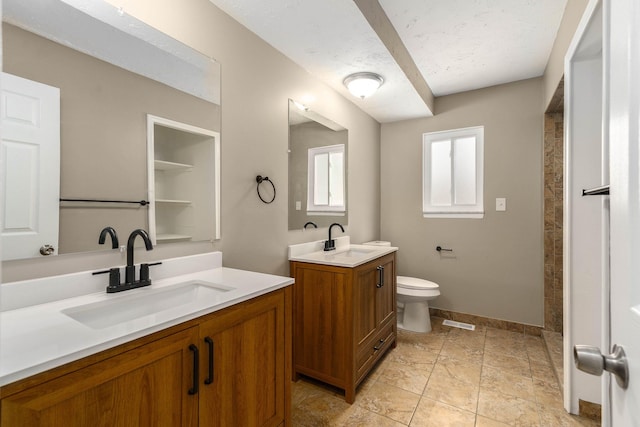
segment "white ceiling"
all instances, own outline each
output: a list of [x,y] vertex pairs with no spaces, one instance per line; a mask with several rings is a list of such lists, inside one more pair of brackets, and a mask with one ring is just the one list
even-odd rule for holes
[[[266,1],[244,0],[209,0],[292,60],[348,98],[381,123],[433,115],[430,106],[425,102],[424,89],[429,87],[435,97],[539,76],[543,73],[553,45],[567,0],[378,0],[340,0],[270,0]],[[378,92],[362,101],[350,95],[342,83],[347,74],[369,70],[381,74],[386,81]],[[384,44],[389,45],[399,36],[418,71],[398,55],[398,49],[393,49],[395,59]],[[372,22],[390,22],[394,28],[377,25],[373,29],[367,18]],[[422,81],[423,86],[416,85],[416,78]],[[368,9],[380,12],[377,16]],[[415,76],[411,82],[407,76]]]

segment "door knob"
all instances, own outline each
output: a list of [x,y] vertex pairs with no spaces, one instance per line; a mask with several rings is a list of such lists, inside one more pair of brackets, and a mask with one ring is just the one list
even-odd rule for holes
[[626,356],[622,347],[615,345],[612,347],[613,352],[608,355],[602,355],[598,347],[585,345],[574,345],[574,361],[577,368],[582,371],[593,375],[600,376],[605,371],[612,373],[616,378],[617,383],[621,388],[626,389],[629,382],[629,370]]
[[39,251],[41,255],[46,256],[51,255],[55,252],[55,248],[51,245],[46,244],[42,246],[41,247]]

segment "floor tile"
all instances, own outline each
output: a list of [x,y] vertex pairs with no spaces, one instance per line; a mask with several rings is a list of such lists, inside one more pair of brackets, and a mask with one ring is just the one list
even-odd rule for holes
[[439,356],[434,368],[437,372],[448,375],[451,377],[457,378],[463,381],[475,384],[479,384],[481,374],[482,364],[470,362],[465,360],[461,360],[447,356]]
[[475,421],[475,413],[463,410],[423,397],[420,401],[409,426],[424,427],[474,427]]
[[402,423],[408,425],[420,399],[420,396],[397,387],[391,386],[378,382],[376,382],[372,387],[356,399],[356,404],[363,408],[380,415]]
[[425,364],[415,365],[409,365],[396,362],[389,362],[382,370],[378,378],[378,382],[398,387],[404,390],[421,395],[423,392],[432,370],[432,365]]
[[533,384],[531,377],[520,376],[506,373],[502,370],[488,366],[483,366],[480,387],[481,389],[489,389],[500,392],[507,395],[517,397],[535,402],[536,401]]
[[491,340],[487,339],[484,350],[484,355],[505,355],[525,360],[528,360],[528,354],[527,349],[524,344],[516,342],[512,342],[507,340]]
[[431,368],[436,361],[439,353],[438,351],[433,351],[425,347],[413,344],[407,345],[400,345],[394,349],[388,354],[387,358],[388,360],[412,366],[422,365]]
[[528,359],[523,359],[497,353],[488,353],[483,359],[483,365],[485,365],[500,369],[507,373],[523,376],[531,376],[531,373]]
[[545,409],[540,410],[541,424],[542,427],[576,427],[580,426],[593,427],[600,426],[599,422],[594,421],[568,414],[563,408],[551,410]]
[[411,332],[400,330],[398,332],[398,343],[403,345],[408,344],[418,345],[420,347],[428,349],[434,352],[439,352],[443,346],[446,336],[445,334],[435,334],[431,333],[427,334]]
[[541,362],[538,360],[530,360],[530,364],[531,374],[533,378],[544,379],[548,381],[556,381],[554,373],[550,364],[548,361]]
[[406,425],[399,422],[375,413],[356,405],[352,405],[347,411],[328,421],[327,425],[332,426],[339,427],[370,427],[374,426],[379,427],[402,427]]
[[484,350],[482,345],[479,347],[474,344],[470,345],[459,341],[446,341],[440,353],[440,355],[446,356],[460,360],[467,361],[473,363],[482,363]]
[[423,396],[468,411],[475,412],[477,408],[479,385],[478,383],[471,383],[461,379],[452,376],[435,367],[428,382]]
[[488,418],[483,416],[477,415],[476,420],[475,427],[509,427],[510,425],[505,423]]
[[544,379],[533,378],[533,386],[536,399],[539,405],[544,405],[545,407],[556,408],[562,407],[562,400],[563,398],[558,385],[555,379],[543,380]]
[[536,403],[531,401],[512,396],[507,395],[491,390],[485,389],[481,389],[479,396],[477,413],[482,416],[489,417],[508,424],[518,426],[527,426],[529,427],[540,426],[540,419]]

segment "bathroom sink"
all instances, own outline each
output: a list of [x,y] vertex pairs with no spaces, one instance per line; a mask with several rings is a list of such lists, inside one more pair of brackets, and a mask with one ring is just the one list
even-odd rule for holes
[[332,254],[328,252],[328,255],[332,255],[338,257],[342,256],[343,257],[347,257],[349,258],[354,257],[358,257],[370,254],[375,251],[373,249],[353,248],[353,247],[345,251],[340,252],[336,252]]
[[101,329],[148,316],[156,316],[161,313],[165,313],[196,302],[205,298],[209,303],[212,298],[220,297],[224,293],[236,288],[224,286],[203,281],[190,281],[160,288],[145,288],[138,290],[135,295],[125,293],[112,297],[107,300],[82,305],[62,310],[62,313],[83,324],[95,329]]

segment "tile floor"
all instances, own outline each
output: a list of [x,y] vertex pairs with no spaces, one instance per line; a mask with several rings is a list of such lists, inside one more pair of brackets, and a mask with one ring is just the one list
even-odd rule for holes
[[562,406],[562,398],[542,338],[497,329],[481,327],[471,331],[441,326],[442,319],[432,318],[433,332],[429,334],[418,334],[399,331],[397,347],[385,356],[358,389],[355,402],[352,406],[345,402],[340,391],[308,379],[303,379],[293,384],[292,403],[293,426],[430,426],[445,427],[550,426],[599,426],[597,422],[566,414]]

